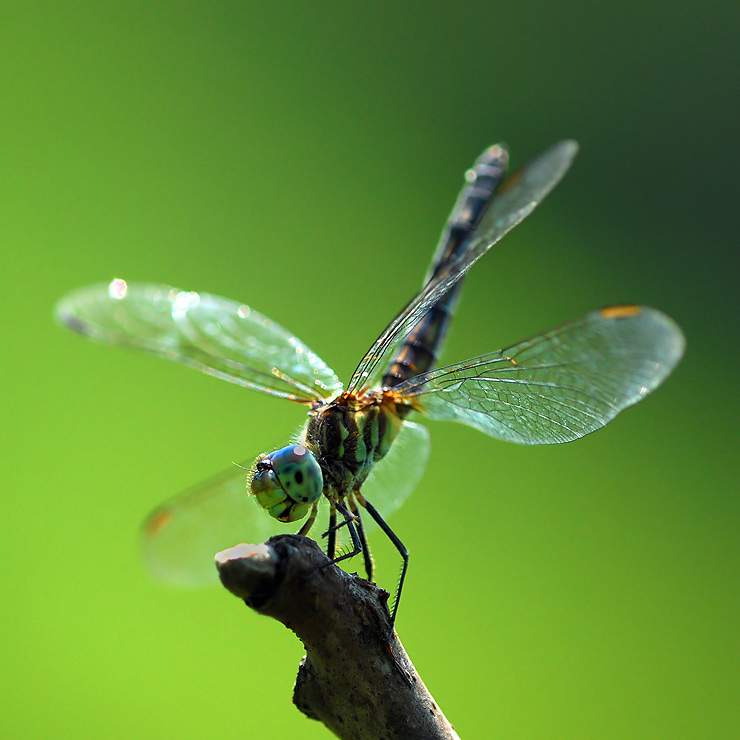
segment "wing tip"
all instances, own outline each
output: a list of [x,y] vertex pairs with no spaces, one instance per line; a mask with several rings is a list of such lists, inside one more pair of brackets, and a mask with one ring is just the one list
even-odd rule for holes
[[56,304],[53,310],[54,319],[61,325],[77,333],[85,335],[89,333],[84,322],[76,316],[72,306],[72,297],[76,294],[70,293],[61,298]]
[[556,156],[560,160],[561,164],[562,173],[560,177],[564,175],[571,166],[575,158],[579,151],[580,146],[575,139],[564,139],[552,146],[546,154]]
[[612,306],[601,309],[598,313],[601,318],[619,321],[630,319],[638,319],[655,328],[653,339],[653,344],[661,359],[661,364],[666,371],[661,377],[660,383],[668,376],[679,363],[685,353],[686,345],[686,337],[679,324],[668,315],[657,309],[648,306],[627,304]]
[[577,140],[570,138],[561,140],[556,146],[560,148],[564,153],[568,155],[571,159],[576,156],[580,149],[580,146]]

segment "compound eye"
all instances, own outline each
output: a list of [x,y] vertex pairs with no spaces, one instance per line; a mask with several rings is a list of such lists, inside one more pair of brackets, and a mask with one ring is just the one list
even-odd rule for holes
[[313,455],[304,445],[299,444],[286,447],[272,454],[270,460],[272,467],[281,486],[288,496],[295,501],[302,504],[311,504],[318,500],[323,489],[323,475],[317,461]]
[[249,484],[252,492],[260,504],[274,517],[282,521],[296,521],[306,515],[310,506],[318,500],[323,490],[323,475],[320,467],[314,456],[304,445],[299,444],[285,447],[258,460],[255,464],[255,472]]

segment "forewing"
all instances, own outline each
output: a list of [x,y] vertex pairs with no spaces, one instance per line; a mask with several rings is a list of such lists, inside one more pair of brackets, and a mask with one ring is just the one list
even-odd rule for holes
[[394,389],[434,419],[459,421],[500,439],[528,444],[547,444],[571,441],[602,427],[626,407],[636,403],[661,384],[678,363],[684,351],[685,341],[680,328],[668,317],[656,310],[637,306],[618,306],[591,313],[578,320],[506,349],[442,368],[411,379]]
[[[146,566],[157,579],[167,584],[180,587],[197,587],[215,584],[218,579],[213,557],[217,552],[240,543],[258,544],[277,533],[295,533],[301,522],[281,523],[271,517],[247,491],[248,471],[235,465],[230,469],[183,492],[154,510],[143,524],[141,534],[141,553]],[[404,503],[423,475],[430,453],[429,431],[421,425],[405,422],[388,454],[374,468],[362,488],[363,495],[372,502],[384,517],[388,517]],[[323,497],[319,517],[309,535],[325,547],[325,541],[321,536],[328,526],[328,504]],[[362,518],[366,530],[371,531],[378,526],[367,516]],[[299,430],[294,438],[301,439],[304,430]],[[347,544],[344,537],[339,536],[343,546]]]
[[185,491],[153,511],[143,524],[141,534],[141,550],[143,559],[150,572],[159,580],[170,585],[182,587],[197,587],[217,583],[218,577],[213,557],[217,552],[241,543],[259,544],[278,531],[293,532],[296,525],[282,525],[270,516],[246,490],[247,471],[235,465],[232,468]]
[[288,331],[244,304],[207,293],[186,292],[165,285],[145,284],[127,284],[121,280],[115,280],[110,284],[85,287],[68,294],[57,304],[56,313],[59,319],[70,328],[97,340],[134,347],[196,368],[204,372],[243,386],[304,403],[331,397],[341,389],[341,382],[329,367],[313,352]]
[[527,216],[546,196],[562,178],[570,166],[578,150],[576,142],[567,139],[550,148],[509,177],[497,191],[474,236],[467,248],[433,279],[429,281],[396,317],[378,338],[359,364],[348,384],[349,392],[371,386],[377,374],[384,369],[384,361],[428,310],[492,247]]

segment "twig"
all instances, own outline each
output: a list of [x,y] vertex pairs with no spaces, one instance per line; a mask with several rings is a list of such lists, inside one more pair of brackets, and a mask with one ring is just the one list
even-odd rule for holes
[[277,619],[297,635],[306,649],[294,687],[294,703],[308,717],[321,721],[341,739],[350,740],[375,738],[413,740],[460,740],[438,707],[411,663],[395,633],[389,643],[386,639],[390,628],[387,594],[370,583],[333,565],[312,539],[294,535],[280,535],[261,545],[239,545],[215,556],[223,585],[257,612]]

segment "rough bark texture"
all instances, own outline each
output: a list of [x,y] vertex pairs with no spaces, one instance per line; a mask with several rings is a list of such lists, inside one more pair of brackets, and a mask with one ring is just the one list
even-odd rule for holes
[[280,535],[261,545],[241,545],[217,554],[217,564],[223,585],[257,612],[277,619],[297,635],[306,649],[306,655],[300,665],[294,689],[294,703],[307,716],[322,722],[339,737],[345,739],[451,740],[459,737],[437,706],[407,656],[395,633],[388,642],[390,626],[387,604],[388,594],[372,584],[333,565],[313,540],[295,535]]

